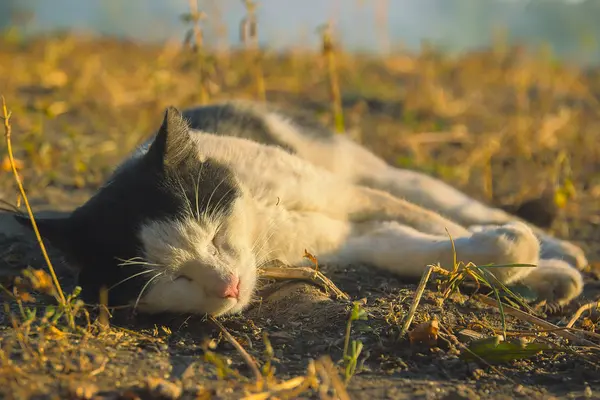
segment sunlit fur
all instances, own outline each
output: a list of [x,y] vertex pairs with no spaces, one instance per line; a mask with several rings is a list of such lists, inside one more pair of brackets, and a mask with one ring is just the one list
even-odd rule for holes
[[[560,260],[540,260],[540,242],[531,229],[521,222],[487,226],[472,232],[430,211],[419,208],[385,192],[355,184],[275,146],[268,146],[244,139],[190,131],[191,137],[197,146],[199,159],[212,159],[230,167],[242,191],[233,212],[223,221],[162,221],[145,224],[140,233],[148,261],[165,265],[166,273],[149,286],[139,305],[141,310],[151,312],[170,310],[175,311],[221,314],[241,311],[250,301],[255,285],[258,265],[273,258],[292,265],[303,265],[304,248],[316,254],[322,262],[341,264],[365,263],[411,278],[418,278],[426,265],[439,262],[446,267],[452,266],[451,243],[445,232],[447,228],[453,236],[459,259],[480,265],[522,263],[539,264],[540,268],[517,267],[494,270],[495,275],[504,283],[522,282],[555,301],[569,300],[580,293],[583,283],[579,272]],[[243,293],[239,300],[223,299],[211,295],[210,288],[214,275],[226,272],[239,273]],[[222,231],[234,252],[218,248],[218,257],[210,252],[217,225],[222,225]],[[349,155],[329,153],[339,168],[344,162],[335,158]],[[273,127],[280,132],[283,120]],[[175,279],[182,274],[192,279]],[[324,160],[328,153],[321,153]]]
[[[249,205],[245,204],[246,199],[242,197],[236,200],[231,215],[216,220],[206,217],[199,220],[188,217],[181,221],[154,221],[141,226],[140,236],[144,245],[144,258],[162,266],[162,275],[146,289],[138,306],[141,311],[164,311],[199,312],[217,314],[241,311],[251,299],[255,286],[257,271],[256,267],[260,260],[251,245],[255,228],[253,213],[249,212]],[[215,292],[215,280],[224,279],[229,273],[239,276],[241,282],[239,299],[229,298],[220,298]]]
[[[240,312],[251,302],[261,266],[274,259],[292,266],[305,265],[304,250],[316,255],[320,262],[342,266],[362,264],[385,270],[405,278],[418,279],[427,265],[439,263],[445,268],[453,268],[454,247],[458,260],[478,265],[531,264],[538,267],[512,267],[488,269],[504,284],[520,282],[535,290],[541,298],[565,304],[583,291],[583,281],[579,269],[588,263],[581,248],[556,238],[500,210],[482,204],[441,181],[417,172],[395,168],[344,135],[335,135],[312,119],[282,112],[271,105],[235,101],[180,112],[170,108],[156,136],[140,148],[116,170],[106,186],[67,219],[38,221],[42,232],[80,268],[79,281],[90,301],[103,285],[108,285],[110,304],[129,303],[138,310],[151,313],[166,311],[216,315]],[[225,297],[216,290],[230,274],[240,277],[239,298]]]

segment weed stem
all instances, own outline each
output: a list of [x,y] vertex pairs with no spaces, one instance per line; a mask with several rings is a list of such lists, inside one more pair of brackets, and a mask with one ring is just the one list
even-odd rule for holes
[[31,223],[44,258],[47,264],[59,297],[58,299],[61,305],[66,308],[70,327],[74,328],[74,321],[69,309],[71,307],[67,302],[51,261],[49,257],[42,239],[36,222],[16,166],[12,149],[11,134],[12,129],[10,119],[12,113],[8,112],[4,96],[2,96],[2,117],[3,121],[8,154],[10,165],[21,195],[27,210]]

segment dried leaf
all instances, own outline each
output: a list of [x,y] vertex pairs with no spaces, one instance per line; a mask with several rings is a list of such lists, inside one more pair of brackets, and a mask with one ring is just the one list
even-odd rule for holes
[[57,340],[64,338],[66,334],[62,331],[57,328],[53,325],[49,325],[46,330],[45,333],[47,338]]
[[437,343],[439,328],[439,323],[437,319],[434,319],[415,326],[415,328],[408,333],[408,336],[411,344],[421,343],[425,344],[429,346],[433,346]]
[[54,296],[56,292],[52,279],[48,273],[41,269],[28,269],[23,271],[23,273],[29,280],[32,289],[48,295]]
[[592,332],[595,332],[596,328],[596,326],[592,320],[590,318],[586,317],[585,317],[582,322],[581,325],[582,329]]
[[305,248],[303,257],[308,259],[309,260],[314,264],[314,268],[316,273],[319,272],[319,266],[318,261],[316,257],[310,253],[309,253]]
[[[8,156],[5,156],[2,161],[1,165],[1,169],[6,172],[8,172],[12,171],[10,160]],[[24,163],[22,160],[18,159],[14,159],[15,166],[18,171],[24,167]]]
[[315,265],[315,269],[319,270],[318,269],[318,261],[316,257],[310,253],[309,253],[305,248],[303,257],[308,259],[309,260]]
[[34,303],[35,299],[30,293],[26,291],[20,290],[15,286],[14,288],[13,286],[13,293],[15,297],[19,300],[24,303]]

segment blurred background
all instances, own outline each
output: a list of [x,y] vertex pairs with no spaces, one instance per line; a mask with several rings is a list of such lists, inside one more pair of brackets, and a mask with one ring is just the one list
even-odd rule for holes
[[[506,34],[509,43],[518,42],[534,48],[544,44],[549,45],[559,58],[580,64],[592,64],[600,61],[600,50],[598,40],[600,36],[600,1],[594,0],[301,0],[261,0],[256,11],[261,27],[258,34],[259,42],[273,49],[281,49],[292,46],[317,46],[319,38],[314,34],[315,27],[329,19],[334,20],[337,32],[345,49],[380,53],[400,49],[418,49],[423,40],[428,40],[438,48],[450,52],[462,52],[491,45],[494,34]],[[189,0],[1,0],[0,5],[0,30],[12,24],[22,33],[28,35],[61,30],[73,30],[145,41],[161,41],[182,37],[185,27],[181,25],[180,16],[188,8]],[[237,26],[247,12],[241,0],[199,0],[199,7],[210,15],[205,22],[207,45],[236,46],[239,42],[237,30],[224,28]]]
[[[255,0],[139,0],[0,0],[0,92],[11,112],[13,163],[8,155],[8,142],[0,127],[0,207],[24,207],[11,167],[18,169],[33,208],[70,211],[90,198],[135,147],[155,133],[169,104],[181,109],[235,98],[265,100],[309,112],[339,134],[347,134],[393,165],[433,175],[478,199],[511,212],[583,247],[590,261],[587,299],[598,298],[600,283],[600,0]],[[140,360],[142,341],[115,334],[118,345],[104,344],[105,333],[92,340],[61,331],[32,331],[27,342],[13,345],[16,363],[7,365],[19,375],[5,374],[9,389],[30,390],[50,380],[66,390],[73,383],[84,383],[95,374],[125,387],[135,387],[151,376],[166,376],[165,371],[178,370],[180,378],[192,371],[194,387],[202,387],[212,372],[194,361],[175,361],[174,352],[164,352],[170,361]],[[394,289],[384,275],[374,280],[360,276],[360,293],[368,293],[370,309],[382,324],[361,332],[360,337],[372,337],[365,346],[370,371],[360,395],[367,396],[371,384],[394,389],[403,382],[417,381],[420,394],[473,399],[462,383],[447,396],[437,391],[443,381],[455,387],[458,377],[476,385],[483,398],[505,386],[507,399],[518,394],[511,378],[501,386],[496,374],[474,375],[469,363],[459,369],[451,352],[430,352],[416,358],[413,346],[390,352],[386,337],[397,339],[397,329],[407,292]],[[275,357],[278,374],[286,368],[305,368],[306,357],[338,348],[340,320],[333,308],[317,308],[320,318],[299,317],[301,331],[270,319],[264,326],[280,326],[282,335],[276,343],[295,357]],[[574,387],[586,394],[594,382],[589,364],[552,353],[551,357],[511,364],[524,374],[522,381],[540,388],[548,385],[562,394]],[[20,271],[29,255],[21,256],[21,244],[0,234],[0,270]],[[256,325],[240,320],[245,344],[254,339],[253,355],[263,350]],[[474,309],[469,301],[465,313],[444,315],[443,323],[471,326]],[[115,349],[131,362],[104,363],[96,369],[96,365]],[[74,339],[77,351],[63,345],[47,346],[49,337]],[[186,358],[204,346],[176,339]],[[581,329],[600,332],[599,324],[586,317]],[[97,353],[79,348],[81,343],[96,343],[101,349]],[[296,320],[298,314],[285,307],[276,312]],[[48,352],[21,351],[40,342]],[[491,320],[485,319],[481,332],[492,332]],[[439,312],[430,297],[425,312]],[[576,310],[570,306],[559,317],[571,316]],[[32,320],[28,318],[21,326],[29,332]],[[514,369],[502,369],[508,377],[515,377]],[[318,347],[311,327],[318,327]],[[120,349],[136,345],[135,354]],[[258,359],[271,361],[266,350]]]
[[[82,201],[100,185],[117,164],[158,126],[165,106],[173,104],[181,108],[234,98],[266,100],[308,110],[338,132],[345,132],[396,166],[416,169],[438,177],[487,202],[506,208],[562,235],[585,237],[600,220],[600,211],[600,0],[235,0],[0,0],[0,88],[14,114],[14,139],[24,175],[39,203],[68,209]],[[6,186],[5,199],[15,185],[8,174],[0,174],[0,189]],[[0,154],[4,154],[4,143],[0,141]]]

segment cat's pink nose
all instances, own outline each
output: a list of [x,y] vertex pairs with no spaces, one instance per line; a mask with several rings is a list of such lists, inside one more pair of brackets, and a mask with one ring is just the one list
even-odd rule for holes
[[240,281],[238,276],[232,274],[225,280],[220,292],[220,296],[223,298],[239,298],[239,291]]

